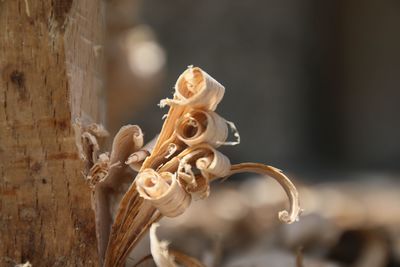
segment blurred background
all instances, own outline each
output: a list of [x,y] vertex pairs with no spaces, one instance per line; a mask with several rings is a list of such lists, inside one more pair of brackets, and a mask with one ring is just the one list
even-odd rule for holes
[[[372,266],[400,266],[400,209],[400,189],[398,180],[400,151],[400,2],[391,0],[283,1],[173,0],[167,1],[109,0],[107,10],[106,75],[108,128],[113,136],[123,124],[140,124],[148,141],[158,133],[162,124],[161,116],[168,111],[158,107],[159,100],[171,96],[176,79],[190,64],[201,67],[226,87],[225,97],[218,108],[218,113],[236,124],[242,138],[240,145],[223,149],[233,162],[253,161],[266,163],[283,169],[293,177],[302,189],[305,209],[304,219],[293,226],[280,226],[273,212],[278,211],[280,190],[262,179],[256,187],[267,188],[250,199],[244,188],[254,186],[255,179],[233,179],[239,182],[213,188],[214,192],[229,190],[225,205],[242,207],[240,216],[226,219],[213,216],[223,220],[221,228],[195,224],[181,219],[190,236],[199,236],[185,241],[170,229],[167,238],[180,248],[190,248],[190,244],[203,238],[206,245],[185,252],[209,261],[209,266],[296,266],[302,257],[312,260],[306,266]],[[232,253],[246,248],[257,257],[268,251],[278,251],[260,264],[252,262],[230,263]],[[260,222],[263,226],[252,226],[246,219],[259,213],[263,214],[262,218],[254,219],[250,222]],[[215,198],[211,198],[195,205],[214,205]],[[278,257],[277,265],[272,264],[274,257]],[[221,230],[229,224],[230,231]],[[240,205],[234,201],[244,198]],[[364,255],[374,255],[372,260]]]

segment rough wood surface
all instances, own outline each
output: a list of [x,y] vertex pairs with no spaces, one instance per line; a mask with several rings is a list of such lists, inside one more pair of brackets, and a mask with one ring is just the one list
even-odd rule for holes
[[0,260],[0,266],[13,266],[17,263],[29,261],[35,266],[98,266],[98,261],[94,217],[90,202],[90,191],[83,178],[82,172],[84,164],[79,156],[74,137],[73,123],[78,117],[83,121],[100,122],[103,116],[99,113],[101,104],[100,99],[101,45],[103,26],[103,12],[101,0],[80,1],[76,0],[8,0],[0,2]]

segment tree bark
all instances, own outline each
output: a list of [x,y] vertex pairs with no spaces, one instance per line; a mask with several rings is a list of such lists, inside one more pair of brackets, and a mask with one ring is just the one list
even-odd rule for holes
[[26,0],[0,0],[0,180],[0,266],[13,266],[18,263],[31,262],[33,266],[99,266],[94,215],[91,207],[89,187],[86,185],[82,174],[85,164],[79,155],[73,125],[79,117],[81,121],[102,122],[101,105],[101,56],[104,13],[101,0],[42,0],[38,1]]

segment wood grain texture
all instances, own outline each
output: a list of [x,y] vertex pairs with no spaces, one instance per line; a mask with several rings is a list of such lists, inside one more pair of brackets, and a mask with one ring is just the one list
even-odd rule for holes
[[73,123],[77,118],[92,122],[101,122],[104,116],[100,114],[101,106],[101,58],[103,23],[103,12],[101,0],[80,1],[76,0],[44,0],[40,1],[24,0],[0,1],[0,260],[0,266],[13,266],[17,263],[29,261],[35,266],[98,266],[98,259],[94,217],[90,201],[90,190],[84,181],[82,173],[84,162],[80,159],[74,138]]

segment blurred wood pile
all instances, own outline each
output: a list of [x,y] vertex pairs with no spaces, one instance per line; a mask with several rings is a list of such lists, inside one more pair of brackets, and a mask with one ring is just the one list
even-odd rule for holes
[[[162,220],[159,237],[171,241],[170,249],[176,249],[198,258],[207,266],[241,267],[284,266],[346,266],[369,267],[400,266],[400,184],[391,180],[379,179],[354,182],[336,182],[313,185],[301,185],[300,190],[302,206],[305,210],[299,222],[289,225],[282,225],[278,220],[277,213],[285,201],[285,194],[273,180],[256,178],[239,183],[225,183],[221,186],[214,187],[208,199],[196,202],[184,215],[174,219]],[[137,262],[140,253],[145,254],[149,247],[145,240],[142,245],[142,252],[138,251],[133,252],[129,262]],[[139,266],[153,266],[150,260]]]

